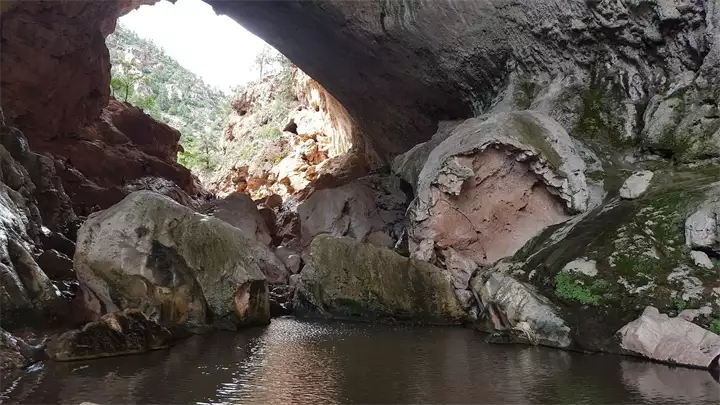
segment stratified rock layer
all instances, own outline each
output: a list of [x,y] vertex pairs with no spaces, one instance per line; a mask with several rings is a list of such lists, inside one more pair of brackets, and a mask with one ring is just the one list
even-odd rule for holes
[[196,203],[191,197],[202,190],[190,171],[176,162],[179,149],[180,132],[163,123],[157,121],[137,108],[112,98],[110,103],[96,120],[79,130],[74,139],[63,142],[52,141],[36,142],[32,147],[52,154],[56,159],[55,165],[77,212],[86,215],[98,209],[105,209],[118,202],[128,194],[134,191],[146,189],[167,195],[183,205],[194,207]]

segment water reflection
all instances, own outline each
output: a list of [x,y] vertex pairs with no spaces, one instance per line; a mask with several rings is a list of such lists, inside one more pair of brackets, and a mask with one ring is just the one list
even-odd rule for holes
[[481,334],[461,328],[420,328],[334,323],[309,323],[288,318],[274,320],[269,327],[246,330],[241,333],[219,333],[191,338],[172,349],[144,355],[74,363],[49,363],[25,374],[15,386],[5,386],[7,402],[34,403],[195,403],[305,404],[336,403],[697,403],[719,403],[720,385],[705,371],[674,368],[607,355],[590,356],[535,347],[486,345]]
[[705,372],[699,373],[695,370],[677,367],[656,367],[652,364],[644,362],[629,360],[624,360],[621,365],[623,382],[631,389],[637,390],[647,402],[660,403],[672,403],[673,399],[679,396],[686,398],[701,398],[714,399],[714,404],[720,402],[720,384],[714,380],[711,374]]

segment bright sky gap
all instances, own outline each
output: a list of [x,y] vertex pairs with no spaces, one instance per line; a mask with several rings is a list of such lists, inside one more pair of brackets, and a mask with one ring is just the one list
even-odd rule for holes
[[119,22],[142,37],[151,40],[184,67],[201,76],[206,83],[227,91],[236,86],[257,78],[257,73],[250,71],[255,57],[265,43],[228,17],[216,14],[211,6],[199,0],[179,0],[174,4],[164,0],[151,6],[144,5],[119,19]]

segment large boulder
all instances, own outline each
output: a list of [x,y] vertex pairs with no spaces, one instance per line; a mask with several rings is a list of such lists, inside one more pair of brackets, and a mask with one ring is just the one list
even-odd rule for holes
[[143,353],[153,350],[168,348],[172,342],[172,336],[169,330],[149,319],[140,310],[130,309],[121,312],[106,314],[97,321],[89,323],[81,329],[66,332],[53,341],[49,348],[50,355],[54,360],[63,361],[83,360],[124,355]]
[[75,269],[83,289],[88,294],[88,305],[97,315],[129,308],[138,308],[162,324],[193,326],[212,324],[225,328],[234,329],[243,325],[265,323],[269,320],[266,282],[253,249],[266,248],[248,237],[240,230],[222,221],[199,214],[161,195],[146,191],[134,192],[111,208],[91,215],[79,231],[75,258]]
[[702,368],[710,368],[713,361],[716,368],[720,352],[720,336],[679,317],[671,318],[666,314],[661,314],[656,308],[648,306],[639,318],[621,328],[618,332],[622,348],[640,356],[659,361]]
[[477,278],[474,283],[473,288],[479,297],[490,322],[491,327],[488,331],[511,331],[519,332],[521,337],[532,343],[555,347],[566,348],[571,345],[571,331],[560,315],[556,306],[547,298],[538,293],[533,287],[516,280],[509,275],[498,272],[492,271],[487,274]]
[[295,299],[295,313],[318,315],[334,318],[347,318],[369,320],[382,320],[391,319],[403,321],[438,323],[460,323],[466,316],[454,295],[452,285],[439,268],[430,264],[401,256],[393,251],[358,242],[350,238],[337,238],[327,235],[319,235],[313,241],[310,248],[311,262],[301,271]]
[[269,249],[272,241],[271,233],[267,226],[266,221],[249,195],[240,193],[233,193],[224,198],[207,203],[200,208],[200,212],[223,221],[238,229],[245,234],[248,239],[257,242],[249,246],[258,264],[270,283],[279,283],[286,282],[289,274],[285,263]]
[[368,242],[381,247],[392,247],[400,237],[404,229],[404,220],[408,199],[401,187],[401,181],[397,176],[377,174],[355,180],[343,186],[316,191],[305,201],[299,205],[297,210],[300,218],[302,244],[306,248],[318,234],[327,234],[338,237],[345,236],[350,237],[359,242]]
[[242,231],[250,238],[254,239],[263,244],[270,245],[272,238],[269,230],[255,203],[248,194],[234,192],[223,198],[209,202],[200,207],[199,212],[226,222]]
[[548,116],[531,111],[496,114],[484,121],[480,119],[470,119],[459,125],[430,154],[417,180],[416,197],[409,210],[410,251],[419,257],[430,257],[429,252],[436,251],[445,257],[449,248],[480,265],[486,265],[513,254],[529,240],[545,228],[569,219],[571,214],[583,212],[588,208],[589,192],[584,173],[586,166],[575,145],[562,126]]

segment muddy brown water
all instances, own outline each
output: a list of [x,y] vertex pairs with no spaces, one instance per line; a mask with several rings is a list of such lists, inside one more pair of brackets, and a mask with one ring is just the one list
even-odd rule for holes
[[539,347],[496,345],[485,344],[483,334],[462,328],[391,326],[348,323],[323,323],[282,318],[274,319],[268,327],[245,330],[239,333],[217,333],[186,339],[171,349],[148,354],[82,362],[38,364],[32,367],[16,380],[3,382],[2,403],[56,403],[79,404],[84,401],[102,404],[119,403],[227,404],[432,403],[643,404],[717,404],[720,400],[720,386],[707,371],[673,367],[612,355],[586,355]]

